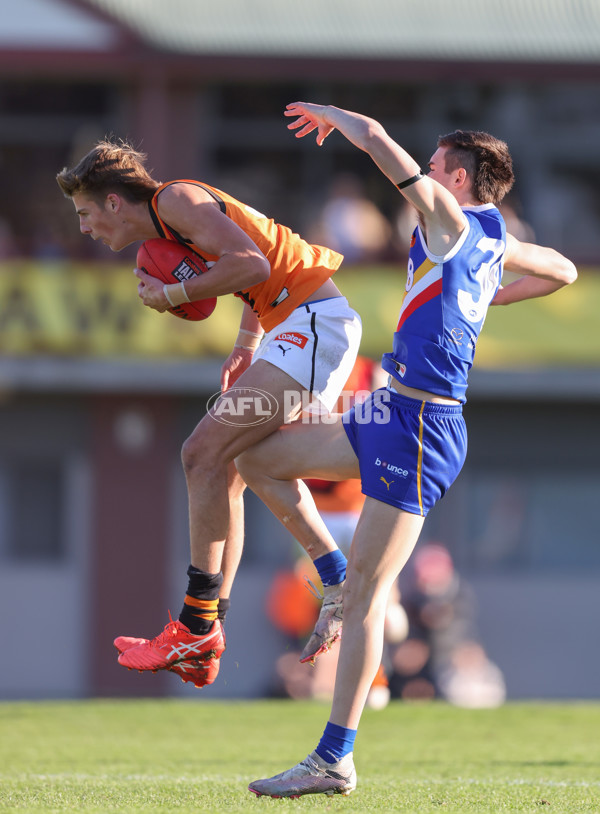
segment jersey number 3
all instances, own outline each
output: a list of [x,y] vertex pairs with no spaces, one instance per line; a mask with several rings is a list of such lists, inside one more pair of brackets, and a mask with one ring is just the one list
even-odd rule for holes
[[505,249],[504,241],[488,237],[482,237],[475,246],[484,254],[491,253],[491,258],[482,262],[474,278],[479,286],[479,296],[476,301],[472,294],[462,289],[458,290],[458,305],[463,315],[472,323],[479,323],[484,319],[489,305],[495,295],[500,281],[501,259]]

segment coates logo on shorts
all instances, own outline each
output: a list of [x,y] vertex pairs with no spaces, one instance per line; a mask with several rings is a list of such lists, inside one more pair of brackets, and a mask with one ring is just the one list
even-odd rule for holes
[[299,347],[300,348],[304,348],[307,343],[308,339],[307,337],[301,334],[293,332],[284,332],[275,337],[275,341],[282,341],[290,343]]
[[212,395],[207,403],[207,410],[214,419],[224,424],[239,426],[253,426],[265,423],[274,417],[278,410],[278,403],[275,397],[262,389],[247,387],[233,387],[223,393],[219,392]]

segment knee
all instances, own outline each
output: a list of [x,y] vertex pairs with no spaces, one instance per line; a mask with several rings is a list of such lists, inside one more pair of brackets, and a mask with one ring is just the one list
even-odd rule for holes
[[259,464],[260,457],[256,451],[256,447],[251,447],[236,457],[235,462],[236,468],[243,481],[251,487],[257,482],[261,468]]
[[254,491],[268,489],[274,482],[287,481],[295,481],[297,476],[291,470],[295,468],[290,466],[291,455],[279,454],[278,441],[278,432],[267,437],[240,453],[235,459],[236,468],[243,479]]
[[348,568],[343,590],[343,600],[344,608],[348,608],[355,607],[359,604],[363,604],[367,601],[370,594],[369,587],[369,582],[365,578],[363,574],[355,568]]
[[211,473],[220,466],[227,464],[223,459],[222,451],[219,446],[206,432],[202,431],[197,428],[183,443],[181,451],[181,459],[183,468],[186,475],[193,474],[199,474],[203,472]]
[[246,486],[246,484],[236,467],[231,466],[228,475],[227,486],[228,484],[228,490],[231,498],[235,500],[242,499]]
[[349,612],[355,611],[362,617],[372,611],[379,604],[379,597],[383,595],[383,589],[380,580],[376,579],[371,569],[367,567],[361,568],[360,564],[352,563],[347,572],[343,593],[344,616],[347,608]]
[[181,449],[181,460],[184,471],[187,474],[193,471],[197,466],[198,460],[200,459],[198,445],[194,437],[190,435],[184,442]]

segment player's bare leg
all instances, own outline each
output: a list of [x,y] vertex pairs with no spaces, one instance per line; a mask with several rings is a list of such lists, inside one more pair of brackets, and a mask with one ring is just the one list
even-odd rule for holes
[[[300,401],[301,389],[295,380],[268,362],[258,361],[237,380],[235,388],[225,393],[222,398],[231,399],[233,406],[227,415],[227,422],[220,420],[214,409],[200,422],[184,445],[182,456],[189,496],[191,561],[196,568],[212,573],[221,570],[224,543],[228,532],[230,519],[227,471],[229,463],[244,451],[273,433],[297,412],[292,406],[286,407],[285,393],[297,392]],[[259,424],[258,407],[244,402],[243,388],[252,388],[269,393],[278,404],[269,420]],[[324,552],[336,546],[317,546]]]
[[[310,555],[315,560],[323,546],[335,544],[316,507],[311,493],[302,481],[293,479],[296,474],[302,477],[320,477],[330,480],[340,480],[359,476],[357,459],[344,431],[340,416],[329,416],[324,423],[306,425],[299,421],[284,427],[256,446],[246,451],[237,461],[238,467],[250,486]],[[314,631],[302,652],[301,661],[314,663],[316,656],[325,651],[340,637],[342,624],[342,594],[343,582],[324,586],[320,614]]]
[[[229,465],[228,476],[228,487],[230,510],[230,518],[229,529],[224,547],[222,567],[223,581],[219,594],[217,612],[219,620],[224,627],[226,614],[229,608],[230,593],[242,554],[244,538],[244,511],[243,494],[246,487],[233,462]],[[200,688],[212,684],[216,679],[219,672],[221,659],[213,657],[207,659],[183,660],[171,667],[170,671],[179,676],[184,683],[191,683]]]
[[[315,751],[295,766],[270,778],[253,781],[248,789],[259,796],[292,797],[316,793],[348,795],[356,786],[356,773],[354,768],[352,746],[369,691],[379,666],[382,655],[385,609],[391,587],[415,546],[424,522],[424,517],[410,514],[367,497],[351,548],[344,594],[344,635],[341,643],[331,715],[322,739]],[[336,746],[343,738],[348,745],[329,762],[328,740],[334,734]]]
[[322,422],[308,425],[298,421],[280,428],[257,446],[251,447],[236,459],[238,470],[246,482],[308,552],[322,546],[323,539],[332,539],[316,507],[309,490],[300,479],[313,477],[331,480],[341,480],[360,477],[357,458],[344,430],[341,415],[330,415]]
[[344,635],[341,643],[331,716],[330,720],[335,724],[352,729],[357,728],[370,689],[380,664],[383,650],[385,613],[390,591],[416,544],[424,523],[423,516],[408,513],[367,496],[353,540],[349,556],[348,571],[344,594]]
[[[228,470],[231,463],[241,452],[265,438],[292,417],[301,398],[301,389],[294,379],[273,365],[260,359],[237,380],[236,386],[221,396],[228,401],[227,421],[214,408],[202,419],[184,445],[182,457],[188,489],[191,551],[188,589],[179,620],[170,623],[159,637],[121,653],[118,662],[131,669],[146,670],[171,669],[181,661],[218,658],[226,647],[221,624],[217,617],[219,594],[223,583],[222,568],[225,543],[230,524],[230,512]],[[274,408],[268,421],[264,421],[261,408],[243,392],[245,388],[266,391],[274,400]],[[312,558],[337,551],[337,545],[326,532],[322,538],[315,538],[308,547]],[[294,400],[286,399],[284,394],[295,391],[299,396]]]
[[229,519],[229,527],[224,547],[221,570],[223,575],[223,581],[218,598],[229,600],[233,584],[239,565],[243,551],[244,535],[244,501],[243,496],[246,485],[232,462],[229,466],[229,481],[228,486],[230,514]]
[[[229,467],[229,481],[228,486],[230,505],[230,525],[224,548],[223,561],[223,582],[219,596],[218,617],[223,626],[229,605],[230,592],[239,564],[242,553],[244,532],[244,511],[243,494],[246,486],[232,462]],[[217,678],[220,667],[220,658],[211,658],[207,659],[192,659],[180,661],[168,669],[180,677],[184,683],[192,683],[199,688],[212,684]],[[149,643],[149,639],[120,636],[115,639],[114,644],[119,654],[145,643]]]

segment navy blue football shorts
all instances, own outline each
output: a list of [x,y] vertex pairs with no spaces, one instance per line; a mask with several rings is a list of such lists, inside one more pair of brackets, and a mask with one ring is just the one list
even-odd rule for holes
[[425,516],[437,501],[443,497],[458,475],[464,463],[467,449],[467,433],[461,405],[445,405],[411,399],[387,388],[377,390],[362,404],[354,405],[343,417],[344,428],[359,461],[363,494],[414,514]]

